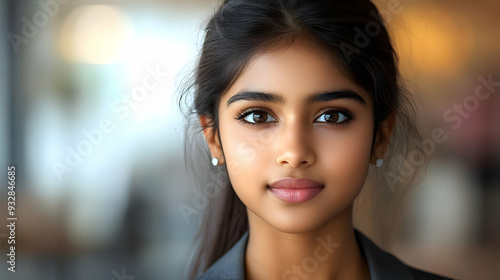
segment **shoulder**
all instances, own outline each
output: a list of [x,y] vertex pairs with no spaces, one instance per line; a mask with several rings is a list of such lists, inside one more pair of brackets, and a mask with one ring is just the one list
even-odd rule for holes
[[244,263],[246,249],[248,238],[248,231],[243,234],[243,235],[223,256],[210,266],[208,270],[206,271],[199,277],[195,280],[237,280],[244,279],[244,269],[245,261]]
[[368,263],[371,277],[372,280],[392,279],[405,280],[451,280],[452,278],[442,276],[416,268],[406,264],[393,255],[381,249],[374,243],[359,231],[355,230],[357,242]]
[[447,277],[434,274],[408,266],[406,267],[408,267],[415,278],[415,279],[420,280],[420,279],[425,280],[450,280],[453,278],[449,278]]

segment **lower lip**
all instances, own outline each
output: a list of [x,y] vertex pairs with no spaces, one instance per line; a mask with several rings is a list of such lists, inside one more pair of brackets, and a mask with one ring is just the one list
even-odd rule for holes
[[322,191],[325,187],[315,188],[292,189],[284,188],[269,188],[272,194],[279,199],[289,203],[300,203],[305,202],[313,198]]

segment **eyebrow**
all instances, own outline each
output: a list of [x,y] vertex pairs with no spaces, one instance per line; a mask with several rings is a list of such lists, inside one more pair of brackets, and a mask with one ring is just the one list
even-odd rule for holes
[[[305,100],[306,105],[310,105],[314,103],[325,102],[340,99],[344,99],[348,100],[353,101],[362,105],[366,105],[366,101],[357,93],[351,90],[347,89],[342,89],[342,90],[322,92],[308,95]],[[240,101],[260,101],[273,103],[281,105],[285,105],[285,100],[283,96],[276,93],[263,92],[257,91],[242,91],[232,96],[227,102],[226,107],[228,107],[233,103]]]

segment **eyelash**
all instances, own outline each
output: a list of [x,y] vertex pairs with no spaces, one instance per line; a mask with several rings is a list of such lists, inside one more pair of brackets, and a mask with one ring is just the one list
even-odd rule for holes
[[[325,110],[320,116],[326,113],[332,112],[335,113],[342,113],[347,119],[339,123],[321,122],[328,125],[333,126],[340,126],[340,127],[348,125],[352,121],[356,120],[356,117],[354,113],[347,109],[339,107],[332,107]],[[244,120],[246,117],[252,113],[263,112],[267,114],[272,115],[266,108],[249,108],[237,114],[236,119],[241,123],[253,127],[257,127],[269,125],[275,122],[255,123],[251,123]],[[320,118],[318,116],[316,119]]]

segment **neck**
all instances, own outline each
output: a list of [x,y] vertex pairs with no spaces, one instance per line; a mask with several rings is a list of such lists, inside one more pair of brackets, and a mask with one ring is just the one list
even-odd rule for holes
[[288,233],[280,231],[274,228],[252,212],[247,210],[249,221],[249,238],[246,251],[245,262],[246,279],[252,280],[257,279],[343,279],[365,280],[370,278],[367,263],[357,244],[352,223],[352,206],[343,213],[314,231],[300,233]]

